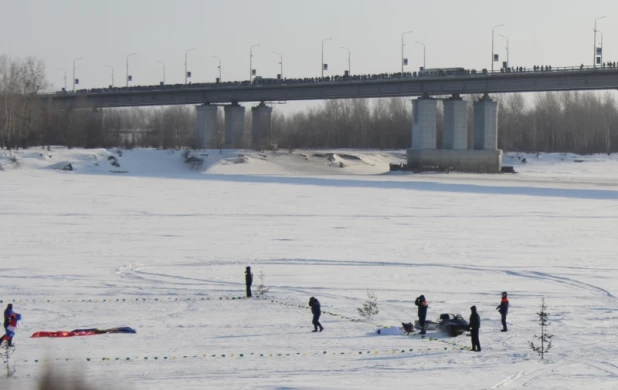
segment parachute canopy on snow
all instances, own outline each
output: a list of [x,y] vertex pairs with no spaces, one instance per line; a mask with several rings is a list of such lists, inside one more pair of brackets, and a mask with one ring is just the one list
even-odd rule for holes
[[48,337],[61,338],[79,336],[86,336],[102,334],[118,333],[129,334],[134,334],[137,332],[135,330],[129,327],[116,327],[118,328],[104,329],[93,328],[81,329],[77,329],[70,331],[43,331],[35,332],[30,338],[39,338]]

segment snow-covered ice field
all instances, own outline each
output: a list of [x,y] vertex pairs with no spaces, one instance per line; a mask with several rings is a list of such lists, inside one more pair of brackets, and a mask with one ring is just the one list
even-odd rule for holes
[[[0,388],[33,389],[48,364],[57,372],[74,373],[100,389],[336,389],[455,388],[478,389],[614,389],[618,387],[618,263],[618,158],[613,156],[525,155],[527,165],[513,155],[505,156],[504,165],[514,165],[518,175],[427,174],[388,173],[388,162],[401,162],[405,152],[337,150],[332,162],[309,151],[269,153],[204,151],[205,164],[199,171],[189,169],[178,152],[146,150],[123,151],[122,158],[112,151],[53,148],[49,153],[37,148],[15,152],[16,164],[7,151],[0,151],[0,293],[3,309],[10,300],[25,319],[16,337],[15,376],[0,379]],[[447,312],[469,314],[469,306],[477,305],[481,318],[481,353],[468,352],[469,337],[451,338],[429,331],[427,337],[376,334],[376,325],[396,325],[416,319],[415,297],[423,293],[429,301],[429,320]],[[554,346],[542,363],[526,344],[538,333],[536,313],[543,296],[549,307]],[[29,339],[34,331],[133,326],[138,334],[115,334],[59,339]],[[235,299],[244,296],[243,270],[248,265],[253,267],[256,288],[261,270],[270,289],[267,299]],[[369,289],[377,294],[381,311],[370,323],[354,321]],[[324,333],[311,333],[310,295],[322,301]],[[508,333],[500,333],[500,316],[495,310],[504,289],[511,299]],[[69,161],[76,170],[68,172],[57,170]],[[115,155],[121,167],[112,167],[107,158]]]

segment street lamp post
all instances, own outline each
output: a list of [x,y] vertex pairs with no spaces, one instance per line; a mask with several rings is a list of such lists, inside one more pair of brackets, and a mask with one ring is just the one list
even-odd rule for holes
[[594,36],[593,55],[593,67],[596,68],[596,59],[597,41],[596,35],[597,31],[597,22],[598,20],[606,18],[606,16],[602,16],[604,17],[599,17],[594,19]]
[[67,85],[66,76],[66,70],[61,68],[59,68],[57,69],[64,72],[64,91],[66,92]]
[[407,34],[413,33],[413,31],[408,31],[401,34],[401,72],[403,75],[404,71],[404,61],[405,63],[404,54],[404,47],[405,45],[404,40],[404,36]]
[[167,84],[166,83],[166,74],[165,63],[159,60],[156,61],[156,62],[161,64],[162,65],[163,75],[163,85]]
[[130,79],[129,70],[129,57],[137,54],[135,53],[130,53],[126,58],[126,87],[130,86],[129,85],[129,77]]
[[111,85],[113,88],[114,84],[114,70],[112,66],[108,65],[103,65],[106,67],[110,68],[111,70]]
[[256,47],[260,46],[260,44],[255,44],[257,45],[252,45],[250,48],[250,76],[249,80],[251,84],[252,80],[253,74],[252,60],[253,54],[252,55],[252,50],[255,46]]
[[324,75],[324,42],[330,40],[332,40],[332,36],[331,38],[323,39],[322,42],[322,46],[321,44],[322,49],[321,54],[322,52],[322,58],[321,63],[322,61],[321,68],[321,76],[323,79]]
[[426,67],[426,48],[425,44],[422,43],[418,41],[415,41],[415,43],[416,43],[423,46],[423,68],[425,71]]
[[279,61],[280,67],[280,78],[283,79],[283,65],[282,54],[278,52],[274,51],[272,52],[280,56],[280,63]]
[[499,34],[498,35],[506,40],[506,55],[507,53],[506,62],[506,66],[507,68],[510,66],[510,62],[509,58],[510,54],[509,45],[509,38],[503,35]]
[[219,63],[218,67],[219,75],[219,82],[222,82],[221,75],[221,70],[222,72],[221,65],[221,59],[219,57],[213,56],[212,57],[216,59],[217,59]]
[[187,63],[188,57],[188,52],[190,52],[195,50],[197,49],[190,49],[185,51],[185,85],[187,84],[188,74],[188,67]]
[[495,30],[496,28],[504,26],[502,23],[501,25],[497,25],[492,28],[492,44],[491,63],[491,70],[493,73],[494,67],[494,48]]
[[342,47],[340,48],[348,51],[348,74],[350,77],[351,73],[351,66],[350,53],[350,49],[346,47]]
[[73,60],[73,86],[72,91],[75,92],[76,78],[75,73],[76,69],[75,62],[84,58],[80,57]]

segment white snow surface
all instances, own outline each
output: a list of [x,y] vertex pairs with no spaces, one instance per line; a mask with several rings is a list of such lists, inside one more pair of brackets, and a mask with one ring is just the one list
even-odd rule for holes
[[[0,152],[0,297],[3,309],[9,301],[23,317],[12,358],[16,371],[13,377],[0,379],[0,388],[34,389],[48,366],[55,372],[82,377],[96,389],[342,389],[440,388],[493,389],[616,389],[618,381],[618,352],[617,345],[618,297],[618,157],[605,155],[505,154],[504,165],[513,165],[518,174],[489,175],[388,173],[388,163],[404,162],[405,151],[347,150],[272,152],[206,150],[191,153],[206,160],[196,171],[185,164],[180,151],[130,150],[89,150],[56,147]],[[481,353],[468,351],[469,337],[451,338],[431,330],[425,339],[395,331],[377,335],[377,326],[397,327],[416,319],[415,297],[422,294],[429,300],[429,319],[437,319],[440,313],[463,313],[467,319],[471,305],[476,305],[481,317]],[[543,296],[548,306],[554,345],[542,362],[527,345],[539,331],[536,313]],[[111,334],[60,339],[29,338],[35,331],[132,326],[138,334]],[[270,291],[265,299],[244,299],[244,268],[249,264],[254,272],[254,295],[262,272]],[[369,289],[377,294],[380,313],[369,321],[354,321]],[[306,302],[313,295],[322,302],[324,333],[311,333],[311,314]],[[500,333],[500,316],[495,310],[504,289],[511,299],[508,333]],[[109,156],[116,157],[120,167],[111,166]],[[59,170],[70,162],[74,171]]]

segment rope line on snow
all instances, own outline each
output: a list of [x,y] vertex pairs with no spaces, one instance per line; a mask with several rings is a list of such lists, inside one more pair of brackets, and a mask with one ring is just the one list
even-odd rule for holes
[[[20,363],[33,363],[31,364],[56,362],[60,363],[73,362],[118,362],[141,361],[182,361],[191,359],[214,360],[241,358],[280,358],[303,357],[328,356],[365,356],[388,355],[410,355],[428,351],[436,352],[447,351],[468,350],[468,347],[461,347],[447,346],[441,347],[437,346],[434,348],[423,348],[356,350],[350,351],[331,351],[325,350],[321,352],[298,352],[276,353],[260,353],[256,352],[242,353],[206,354],[208,353],[189,355],[158,355],[138,356],[98,357],[72,358],[55,358],[33,359],[13,360]],[[444,340],[436,339],[432,341],[445,342]]]
[[206,296],[202,297],[188,297],[184,298],[172,297],[135,298],[118,298],[114,299],[110,298],[72,299],[32,299],[28,298],[22,299],[0,299],[0,304],[9,303],[132,303],[155,302],[192,302],[218,300],[243,300],[248,298],[242,296]]

